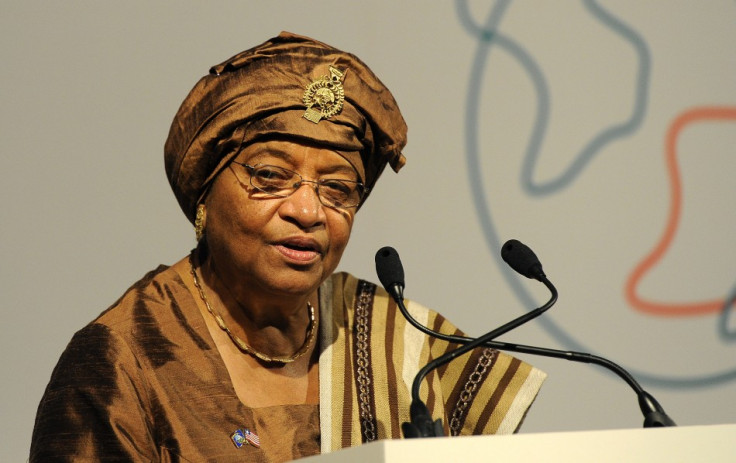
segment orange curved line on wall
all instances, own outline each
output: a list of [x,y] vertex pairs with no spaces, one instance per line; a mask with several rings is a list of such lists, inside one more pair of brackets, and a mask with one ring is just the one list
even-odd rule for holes
[[640,281],[663,256],[673,241],[680,219],[682,204],[682,186],[679,168],[676,157],[676,143],[680,133],[688,125],[697,122],[716,120],[736,120],[736,107],[696,107],[682,113],[671,123],[666,138],[665,157],[670,183],[671,198],[669,215],[663,235],[653,249],[634,269],[627,280],[625,288],[625,296],[630,305],[640,312],[661,316],[694,316],[712,313],[720,311],[725,303],[725,299],[691,303],[669,303],[648,301],[638,297],[637,288]]

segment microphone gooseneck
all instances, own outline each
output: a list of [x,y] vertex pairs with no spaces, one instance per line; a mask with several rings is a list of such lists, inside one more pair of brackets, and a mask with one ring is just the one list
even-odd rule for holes
[[[419,398],[419,388],[422,380],[430,371],[450,361],[475,347],[484,346],[501,350],[564,359],[575,362],[596,364],[609,370],[624,380],[636,393],[640,409],[644,417],[644,427],[655,427],[676,426],[675,422],[668,416],[653,396],[644,390],[628,371],[610,360],[592,354],[572,351],[567,351],[496,341],[492,340],[542,314],[556,302],[558,295],[556,289],[546,277],[539,261],[533,251],[517,240],[510,240],[502,247],[502,257],[514,270],[528,278],[542,282],[551,292],[550,300],[542,306],[515,319],[477,339],[441,333],[430,329],[414,319],[408,311],[403,301],[404,273],[398,253],[392,247],[383,247],[376,255],[376,269],[380,280],[386,290],[396,302],[402,314],[413,327],[430,336],[463,346],[432,361],[418,373],[412,386],[412,402],[411,411],[412,423],[404,423],[402,427],[405,437],[426,437],[443,435],[441,421],[432,422],[427,407]],[[471,343],[472,347],[465,349]]]
[[411,423],[403,423],[402,427],[405,437],[430,437],[443,435],[441,420],[433,422],[426,406],[419,397],[421,383],[428,373],[473,349],[487,343],[493,339],[537,317],[554,305],[558,296],[554,285],[545,277],[540,264],[533,252],[520,243],[508,252],[510,259],[529,269],[534,269],[534,275],[547,286],[551,293],[550,299],[543,305],[511,321],[476,339],[437,333],[417,322],[409,313],[403,301],[404,273],[400,259],[395,249],[387,246],[380,249],[375,256],[376,269],[379,279],[386,290],[396,302],[404,317],[415,327],[426,334],[459,344],[459,348],[446,353],[430,362],[416,374],[412,387],[412,404],[410,408]]

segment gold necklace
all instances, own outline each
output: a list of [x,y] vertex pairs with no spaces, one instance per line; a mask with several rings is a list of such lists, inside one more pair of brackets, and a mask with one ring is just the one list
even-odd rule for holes
[[222,317],[216,310],[212,308],[200,283],[193,262],[193,256],[190,254],[189,258],[190,270],[195,286],[198,290],[200,297],[204,303],[208,311],[214,318],[221,329],[226,332],[235,345],[243,352],[253,356],[262,361],[268,363],[280,363],[284,364],[293,362],[308,352],[316,337],[316,320],[313,306],[308,300],[307,304],[310,319],[305,342],[292,356],[279,356],[275,357],[269,356],[254,349],[233,333],[230,330]]

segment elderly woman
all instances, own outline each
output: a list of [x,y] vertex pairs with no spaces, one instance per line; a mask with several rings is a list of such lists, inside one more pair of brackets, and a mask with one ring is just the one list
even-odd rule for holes
[[[454,346],[427,338],[405,322],[383,289],[344,273],[333,273],[348,242],[355,214],[367,197],[387,163],[397,172],[405,162],[406,125],[390,92],[359,58],[309,38],[285,33],[213,67],[187,96],[173,122],[165,148],[165,165],[170,184],[185,214],[194,224],[199,245],[189,256],[169,267],[160,266],[132,286],[114,305],[75,335],[59,361],[37,412],[30,461],[72,460],[193,461],[283,461],[401,435],[401,422],[408,421],[412,377],[421,366]],[[450,435],[515,432],[545,375],[519,360],[490,349],[480,349],[431,374],[421,392],[435,418],[442,418]],[[414,303],[409,308],[427,324],[446,333],[460,333],[441,316]]]

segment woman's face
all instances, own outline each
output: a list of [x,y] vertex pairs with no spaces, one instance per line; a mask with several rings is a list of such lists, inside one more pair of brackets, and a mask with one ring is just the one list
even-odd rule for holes
[[[350,235],[356,209],[336,209],[322,205],[312,183],[304,183],[288,197],[266,197],[250,185],[250,173],[241,165],[232,163],[217,176],[205,201],[207,215],[205,234],[211,262],[219,278],[230,288],[244,295],[310,295],[337,267]],[[265,164],[283,167],[297,172],[306,180],[337,178],[359,180],[358,175],[350,163],[339,154],[329,149],[287,141],[268,141],[249,145],[233,160],[248,165]]]

